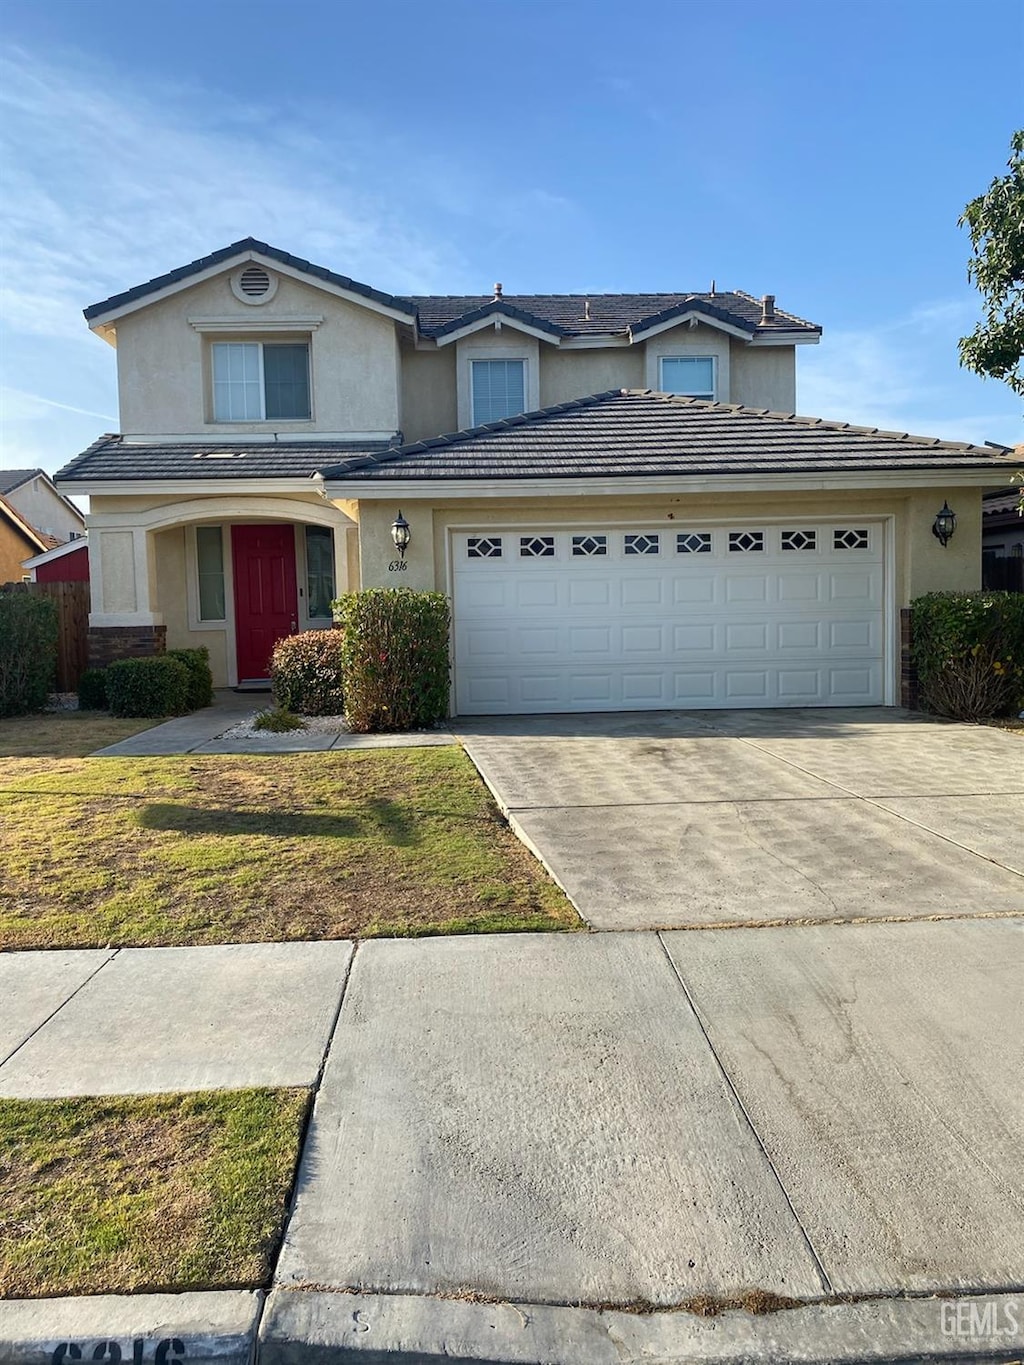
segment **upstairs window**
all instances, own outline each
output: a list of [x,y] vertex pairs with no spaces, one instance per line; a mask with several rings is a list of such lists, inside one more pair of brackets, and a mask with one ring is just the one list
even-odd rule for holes
[[522,359],[503,360],[475,360],[471,362],[472,406],[472,425],[481,425],[498,421],[526,411],[526,362]]
[[713,357],[691,356],[668,356],[660,358],[660,387],[662,392],[715,401],[715,362]]
[[309,348],[307,343],[215,343],[212,347],[213,371],[214,421],[302,420],[310,418]]

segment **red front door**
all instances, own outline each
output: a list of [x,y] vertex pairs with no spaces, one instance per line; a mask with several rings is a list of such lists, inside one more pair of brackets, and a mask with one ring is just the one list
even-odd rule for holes
[[296,551],[293,525],[233,525],[232,544],[238,675],[239,682],[269,678],[271,652],[277,640],[297,631]]

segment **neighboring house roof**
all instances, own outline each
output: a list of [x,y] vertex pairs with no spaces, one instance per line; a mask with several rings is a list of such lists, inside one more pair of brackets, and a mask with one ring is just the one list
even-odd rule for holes
[[322,471],[328,481],[404,480],[589,478],[730,473],[744,474],[860,470],[896,470],[997,467],[1000,479],[1008,461],[988,448],[723,403],[717,403],[642,390],[614,390],[457,433],[391,448],[372,456],[354,456]]
[[1021,492],[1020,488],[1008,488],[986,495],[983,499],[983,517],[1001,516],[1010,513],[1017,514],[1020,506]]
[[35,568],[60,559],[69,554],[88,550],[88,537],[84,535],[74,540],[59,544],[48,550],[23,561],[23,566],[27,568]]
[[308,477],[343,458],[364,459],[388,448],[386,443],[330,441],[247,442],[244,438],[224,438],[218,442],[170,442],[149,444],[126,441],[121,435],[109,434],[100,438],[55,475],[64,483],[105,481],[247,479]]
[[45,551],[59,544],[58,538],[40,532],[28,522],[4,496],[0,495],[0,518],[6,521],[16,532],[22,536],[29,546],[40,551]]
[[439,338],[493,315],[535,327],[557,339],[561,337],[636,334],[694,313],[736,329],[750,338],[795,333],[817,340],[822,328],[775,307],[772,319],[763,320],[761,301],[739,291],[618,294],[427,296],[395,296],[376,289],[251,237],[247,237],[211,254],[85,308],[84,315],[90,323],[166,289],[252,253],[406,315],[424,336]]
[[36,477],[44,475],[44,471],[38,468],[28,469],[0,470],[0,496],[9,494]]
[[[8,496],[36,478],[43,479],[55,496],[78,520],[84,529],[86,515],[57,489],[52,478],[42,469],[37,467],[32,469],[0,470],[0,496]],[[61,544],[60,538],[36,531],[48,544]]]

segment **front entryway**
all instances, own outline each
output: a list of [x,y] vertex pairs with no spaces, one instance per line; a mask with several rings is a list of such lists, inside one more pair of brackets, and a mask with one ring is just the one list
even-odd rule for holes
[[885,701],[885,547],[882,521],[852,520],[702,524],[675,520],[669,526],[486,528],[453,536],[457,713],[464,715],[710,707],[874,705]]
[[242,524],[231,527],[235,610],[238,681],[268,679],[273,648],[277,640],[298,630],[295,529],[291,524]]

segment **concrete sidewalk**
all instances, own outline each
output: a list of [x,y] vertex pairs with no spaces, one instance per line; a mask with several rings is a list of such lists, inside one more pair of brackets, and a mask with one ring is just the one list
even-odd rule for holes
[[[263,1314],[259,1358],[278,1365],[335,1360],[558,1362],[568,1365],[647,1358],[722,1362],[1013,1359],[1024,1347],[1021,1335],[988,1336],[983,1353],[948,1332],[945,1315],[975,1293],[1009,1313],[1024,1282],[1024,1038],[1024,920],[968,919],[953,921],[655,933],[478,936],[407,941],[17,954],[0,955],[0,999],[4,999],[0,1096],[147,1092],[254,1084],[318,1086],[316,1103],[270,1305]],[[14,1329],[36,1342],[107,1341],[152,1323],[177,1322],[190,1359],[247,1359],[257,1328],[247,1296],[228,1297],[223,1351],[213,1340],[208,1295],[192,1308],[118,1300],[102,1323],[90,1306],[0,1305],[0,1359],[38,1360],[2,1346]],[[702,1321],[686,1308],[748,1302],[752,1293],[808,1306],[757,1318],[736,1311]],[[173,1337],[170,1327],[150,1325],[145,1340]],[[898,1302],[903,1294],[954,1296]]]
[[349,734],[325,734],[301,731],[262,734],[256,737],[222,738],[227,730],[254,713],[273,705],[269,693],[235,692],[230,689],[218,689],[213,706],[166,721],[95,752],[92,757],[171,756],[189,754],[259,754],[317,752],[332,750],[418,747],[447,745],[457,742],[448,731],[418,731],[379,735]]

